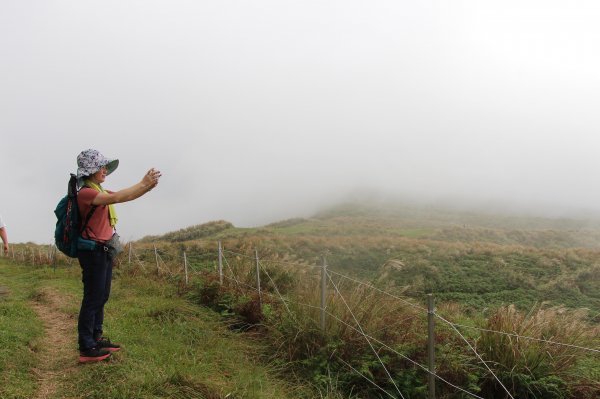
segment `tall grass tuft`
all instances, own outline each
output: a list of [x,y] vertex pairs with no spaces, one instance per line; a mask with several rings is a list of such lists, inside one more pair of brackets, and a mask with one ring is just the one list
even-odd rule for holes
[[262,304],[258,303],[255,265],[252,260],[241,257],[230,257],[227,262],[225,283],[222,287],[211,275],[204,276],[194,290],[193,296],[199,301],[212,307],[230,318],[232,326],[242,324],[267,336],[273,351],[273,361],[295,372],[324,392],[329,392],[332,386],[362,397],[383,394],[374,384],[397,396],[397,387],[406,392],[416,393],[424,390],[427,375],[403,356],[415,359],[423,365],[426,345],[426,313],[371,288],[334,275],[328,283],[325,330],[320,327],[320,280],[318,268],[279,265],[275,266],[267,261],[261,262]]
[[[504,385],[518,398],[571,398],[570,388],[580,384],[585,377],[577,374],[577,364],[590,353],[575,346],[598,348],[600,328],[591,326],[586,322],[587,312],[583,310],[569,311],[562,307],[549,307],[537,306],[528,313],[519,312],[512,304],[496,310],[488,319],[483,328],[513,334],[508,335],[483,331],[477,343],[477,350],[492,369],[497,370],[497,375]],[[501,388],[492,375],[486,373],[481,384],[483,393],[502,392]],[[596,381],[588,391],[580,390],[578,397],[592,398],[600,392],[600,384]],[[529,337],[534,339],[520,338],[514,335]],[[560,345],[556,343],[563,343],[567,345]]]

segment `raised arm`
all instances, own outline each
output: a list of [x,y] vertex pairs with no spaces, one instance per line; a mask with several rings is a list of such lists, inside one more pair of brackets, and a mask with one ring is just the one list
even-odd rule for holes
[[130,201],[140,197],[157,186],[159,179],[161,176],[161,172],[152,168],[144,176],[140,182],[128,188],[112,193],[102,192],[98,193],[92,202],[93,205],[108,205],[116,203],[120,203]]

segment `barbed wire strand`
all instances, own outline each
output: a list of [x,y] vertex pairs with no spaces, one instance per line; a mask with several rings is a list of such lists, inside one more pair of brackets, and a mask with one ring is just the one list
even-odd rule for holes
[[600,353],[600,350],[581,346],[577,345],[569,344],[538,338],[531,337],[527,336],[523,336],[515,333],[511,333],[500,331],[469,326],[451,322],[447,320],[438,314],[434,312],[435,316],[449,325],[464,328],[471,329],[483,332],[495,333],[508,336],[530,340],[542,342],[550,344],[568,347],[588,351],[598,353]]
[[143,263],[140,259],[135,249],[136,248],[132,249],[132,253],[133,253],[136,259],[136,260],[140,266],[141,266],[144,271],[146,271],[145,267]]
[[[400,301],[425,312],[427,312],[427,309],[395,295],[387,292],[376,287],[371,284],[358,280],[342,274],[331,269],[327,269],[332,273],[361,285],[364,285],[386,295],[390,296]],[[280,264],[284,264],[314,269],[316,268],[320,269],[322,266],[316,265],[308,265],[304,264],[273,260],[268,260],[268,262]],[[244,256],[246,255],[240,254],[238,254]]]
[[[341,358],[338,355],[337,358],[350,368],[360,375],[362,377],[375,386],[392,398],[395,399],[394,396],[365,376],[349,364],[347,363]],[[287,309],[287,303],[285,302],[296,303],[300,305],[311,307],[317,309],[321,309],[320,307],[309,305],[294,301],[285,299],[279,294],[279,299],[283,302]],[[339,319],[338,320],[356,331],[360,332],[361,331],[352,326],[346,323]],[[270,297],[277,298],[272,293],[268,292],[263,292],[268,296],[272,296]],[[258,289],[249,285],[245,284],[248,288],[258,291]],[[293,317],[295,322],[299,324],[297,319],[293,315],[290,310],[290,314]],[[337,319],[332,313],[326,312],[329,314]],[[403,399],[402,393],[398,392]],[[385,365],[382,364],[385,370]],[[418,363],[414,362],[416,364],[420,366]],[[375,352],[376,356],[378,354]],[[229,277],[225,277],[229,279]],[[392,383],[394,383],[393,381],[392,379]]]
[[[368,338],[381,345],[385,348],[396,354],[416,366],[420,368],[425,372],[434,376],[440,380],[448,385],[469,395],[479,399],[485,399],[464,389],[450,382],[434,372],[429,370],[428,368],[415,361],[403,354],[399,352],[382,341],[370,335],[366,334]],[[357,328],[349,324],[331,312],[325,309],[325,313],[337,320],[339,322],[359,333],[362,333]],[[321,310],[321,307],[290,300],[288,302],[318,310]]]
[[271,262],[292,266],[297,266],[305,268],[315,269],[319,269],[323,266],[319,265],[304,264],[295,262],[283,261],[275,260]]
[[[212,260],[216,260],[217,255],[216,255],[213,253],[208,252],[210,253],[195,252],[192,250],[186,250],[182,251],[185,252],[188,258],[197,257],[201,258],[212,257]],[[179,256],[182,257],[182,255]]]
[[[519,335],[517,334],[512,334],[500,331],[490,330],[467,326],[459,325],[461,324],[451,323],[444,319],[445,322],[466,328],[470,328],[482,331],[514,336],[525,339],[541,341],[546,343],[559,345],[600,353],[600,350],[596,349],[588,348],[576,345],[562,343],[554,341]],[[422,311],[428,311],[424,308],[398,296],[385,291],[368,283],[358,280],[342,274],[331,269],[327,269],[331,273],[354,282],[358,284],[363,285],[389,296]],[[441,318],[441,316],[435,313],[436,316]]]
[[[464,389],[450,382],[444,378],[403,354],[399,352],[382,341],[372,336],[367,334],[367,338],[368,337],[379,344],[383,347],[387,349],[416,366],[420,368],[425,372],[434,376],[440,380],[448,385],[467,394],[476,398],[485,399]],[[339,322],[359,333],[361,333],[360,330],[341,319],[331,312],[325,310],[325,313],[337,320]],[[313,305],[294,302],[299,305],[308,307],[320,310],[321,308]]]
[[160,270],[159,263],[162,263],[164,267],[163,270],[164,270],[172,277],[176,276],[175,275],[175,273],[170,270],[170,269],[164,261],[161,256],[158,250],[157,253],[156,252],[159,261],[157,264],[157,268],[159,268]]
[[159,260],[160,258],[160,254],[159,256],[158,251],[154,251],[155,259],[156,268],[160,274],[161,269]]
[[366,283],[344,275],[338,272],[328,269],[328,272],[330,272],[341,277],[362,285],[364,285],[381,293],[387,295],[400,301],[408,305],[423,311],[427,312],[427,309],[424,308],[398,296],[387,292],[372,285],[373,284]]
[[289,308],[285,300],[281,294],[274,281],[271,277],[267,270],[263,266],[259,259],[258,261],[258,265],[259,263],[260,270],[263,270],[269,279],[274,288],[285,307],[287,311],[292,317],[297,324],[299,322],[298,321]]
[[361,334],[363,335],[367,342],[388,376],[388,377],[396,389],[402,399],[404,399],[404,397],[399,389],[390,373],[377,352],[373,346],[371,342],[364,332],[358,320],[350,307],[347,303],[344,297],[339,290],[337,286],[331,277],[331,273],[325,272],[326,276],[328,277],[335,289],[338,293],[341,299],[350,313],[356,324],[360,330]]
[[254,287],[248,284],[241,282],[237,281],[229,276],[223,275],[223,277],[231,281],[234,281],[240,285],[244,286],[252,290],[256,290],[257,291],[256,287]]
[[173,261],[173,264],[176,266],[174,271],[172,267],[170,267],[163,259],[159,252],[159,259],[162,263],[171,276],[172,277],[174,277],[178,275],[178,271],[179,265],[177,262]]
[[484,365],[487,369],[492,375],[495,379],[502,387],[509,396],[511,399],[515,399],[509,391],[500,380],[487,364],[470,343],[454,325],[450,323],[449,325],[450,325],[463,340],[469,347],[471,350]]
[[[306,268],[313,268],[311,269],[317,268],[321,269],[321,266],[317,265],[310,265],[285,261],[275,260],[264,260],[273,263],[284,264],[294,266],[300,266]],[[251,256],[236,252],[228,250],[230,253],[241,256],[246,257],[253,260],[256,259],[252,256]]]
[[[364,375],[357,370],[353,368],[353,367],[338,356],[335,356],[347,366],[369,382],[392,398],[395,399],[395,397]],[[295,303],[306,306],[312,307],[320,310],[320,307],[309,305],[304,304],[289,300],[284,299],[280,294],[276,286],[272,280],[271,280],[276,290],[279,295],[279,298],[289,310],[287,306],[286,302]],[[255,287],[243,283],[241,284],[253,290],[257,291],[259,290]],[[276,296],[268,292],[263,292],[271,297],[276,298]],[[290,314],[293,317],[295,322],[298,323],[297,319],[293,315],[290,310]],[[352,328],[357,331],[360,332],[360,331],[346,323],[343,323],[348,325],[348,327]],[[232,280],[227,275],[226,278]],[[402,398],[403,398],[402,394],[399,392]],[[385,370],[385,365],[382,364]],[[392,379],[392,383],[395,385]],[[378,354],[375,352],[376,356]],[[334,318],[333,314],[331,314]],[[326,312],[329,313],[331,312]]]
[[225,262],[231,273],[234,280],[239,287],[239,283],[240,284],[236,277],[232,267],[230,266],[228,261],[227,260],[227,259],[223,254],[222,258]]
[[233,251],[224,249],[222,249],[222,252],[227,252],[233,255],[235,255],[243,257],[250,259],[254,259],[254,257]]

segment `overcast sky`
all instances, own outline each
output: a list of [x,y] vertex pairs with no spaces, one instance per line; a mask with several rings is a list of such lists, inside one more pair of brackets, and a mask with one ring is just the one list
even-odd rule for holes
[[86,148],[96,148],[108,157],[120,158],[120,166],[104,185],[113,191],[135,184],[151,166],[164,172],[159,187],[134,202],[118,205],[120,234],[126,239],[135,239],[223,218],[239,226],[261,225],[288,217],[308,216],[323,204],[335,203],[351,193],[373,191],[436,201],[447,199],[469,202],[510,203],[555,214],[561,209],[600,211],[600,188],[597,181],[600,116],[600,4],[596,1],[510,0],[428,1],[286,0],[219,1],[184,0],[104,0],[100,1],[0,0],[0,213],[7,224],[11,241],[53,242],[55,204],[65,194],[69,173],[76,171],[76,155]]

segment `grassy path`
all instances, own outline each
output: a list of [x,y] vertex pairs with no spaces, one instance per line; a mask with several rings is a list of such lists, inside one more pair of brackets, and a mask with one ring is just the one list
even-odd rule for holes
[[73,348],[76,337],[76,323],[73,317],[60,310],[68,299],[53,289],[46,288],[39,291],[31,304],[32,308],[44,326],[44,334],[35,346],[36,350],[36,366],[31,370],[37,381],[37,390],[34,399],[46,399],[54,397],[58,388],[58,382],[67,376],[71,376],[78,371]]
[[319,397],[305,387],[291,384],[265,363],[264,349],[259,342],[242,334],[230,332],[215,313],[181,298],[174,286],[148,277],[119,275],[117,271],[110,300],[106,307],[105,332],[110,338],[122,344],[124,349],[114,354],[110,361],[84,365],[78,365],[76,325],[81,295],[80,271],[74,267],[53,270],[47,267],[20,266],[0,260],[0,284],[6,293],[0,296],[0,399],[55,399],[62,398],[111,399],[154,398],[201,399],[239,398],[258,399],[299,399]]

